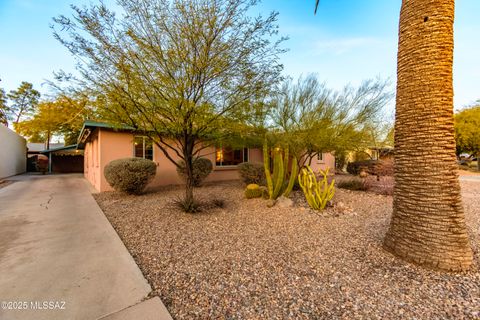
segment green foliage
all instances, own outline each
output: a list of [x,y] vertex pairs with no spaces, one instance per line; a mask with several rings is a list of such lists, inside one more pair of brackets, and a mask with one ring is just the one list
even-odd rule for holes
[[[193,182],[194,186],[199,187],[205,179],[211,172],[213,168],[212,162],[206,158],[197,158],[192,161],[193,167]],[[177,174],[185,180],[187,179],[187,175],[185,163],[183,160],[179,160],[177,168]]]
[[369,184],[367,183],[366,179],[358,178],[351,178],[351,179],[340,181],[337,183],[337,187],[354,191],[368,191],[370,188]]
[[104,174],[107,181],[116,191],[124,192],[130,194],[140,194],[156,175],[156,164],[150,160],[138,158],[125,158],[112,161],[105,166]]
[[254,184],[265,185],[265,171],[263,163],[255,163],[245,162],[238,165],[238,169],[241,177],[245,184]]
[[375,174],[375,167],[378,163],[378,161],[376,160],[365,160],[361,161],[356,161],[348,163],[347,168],[347,172],[353,175],[358,175],[363,170],[370,174]]
[[7,97],[4,89],[0,88],[0,124],[2,124],[6,126],[8,126],[8,114]]
[[40,94],[37,90],[33,89],[33,84],[26,82],[22,82],[17,90],[13,90],[8,93],[7,97],[11,101],[10,105],[7,109],[7,115],[9,119],[16,125],[21,120],[32,116],[35,111],[38,104],[40,98]]
[[315,210],[323,210],[330,201],[332,200],[335,193],[334,180],[329,184],[328,181],[328,169],[325,171],[320,170],[320,173],[323,179],[318,180],[310,166],[305,166],[307,167],[302,168],[299,175],[298,180],[301,187],[308,203],[311,208]]
[[192,199],[177,197],[173,202],[174,205],[181,210],[186,213],[198,213],[202,211],[202,203],[192,198]]
[[273,100],[270,114],[274,129],[273,133],[280,144],[289,146],[291,152],[300,161],[299,165],[309,164],[319,152],[331,152],[340,153],[368,147],[371,142],[372,130],[381,126],[372,124],[378,122],[385,106],[390,101],[392,94],[388,90],[388,82],[379,80],[371,80],[365,81],[357,88],[348,86],[338,93],[330,90],[313,75],[303,78],[299,78],[297,82],[285,81],[279,93]]
[[[113,12],[103,3],[92,4],[87,7],[73,7],[74,15],[73,19],[62,16],[54,19],[58,29],[54,36],[78,58],[77,70],[80,76],[75,78],[59,74],[59,80],[69,80],[71,90],[87,90],[98,102],[98,108],[104,120],[117,124],[132,126],[141,131],[152,132],[151,139],[176,166],[177,156],[191,166],[191,159],[199,155],[202,149],[230,136],[237,126],[230,124],[243,122],[247,123],[254,114],[246,111],[252,101],[261,101],[263,97],[268,96],[278,82],[282,80],[281,74],[282,68],[279,55],[285,51],[279,47],[283,39],[277,36],[277,14],[273,13],[266,17],[249,15],[258,1],[231,0],[201,1],[121,0]],[[187,197],[193,197],[193,187],[186,185]]]
[[455,137],[457,148],[457,153],[459,154],[464,152],[469,153],[475,155],[480,155],[480,105],[463,110],[455,115]]
[[258,184],[248,184],[245,190],[245,197],[248,199],[254,198],[258,198],[262,196],[262,190]]
[[[278,147],[270,150],[266,141],[265,142],[263,147],[264,165],[265,173],[267,184],[267,190],[269,195],[269,199],[275,200],[281,195],[288,197],[294,185],[298,171],[297,161],[294,157],[291,162],[291,169],[289,165],[290,161],[289,150],[287,146],[284,150]],[[273,153],[273,175],[270,170],[270,154]]]
[[27,138],[31,142],[45,142],[47,147],[53,135],[64,135],[64,140],[66,145],[75,144],[82,126],[85,120],[94,118],[93,108],[89,100],[85,98],[79,97],[58,96],[55,100],[40,102],[31,118],[27,120],[21,121],[15,124],[15,130]]

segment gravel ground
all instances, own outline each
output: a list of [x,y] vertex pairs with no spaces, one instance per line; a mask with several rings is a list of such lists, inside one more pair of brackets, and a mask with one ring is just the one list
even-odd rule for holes
[[109,192],[96,195],[96,199],[128,248],[154,289],[175,319],[432,319],[480,319],[480,274],[478,270],[480,239],[480,182],[462,182],[464,201],[468,224],[475,252],[475,264],[470,272],[459,274],[443,273],[422,269],[399,260],[383,250],[381,244],[391,212],[392,198],[388,196],[338,189],[334,200],[337,205],[320,215],[307,209],[300,193],[294,194],[295,207],[286,208],[267,208],[264,199],[244,200],[243,186],[235,181],[202,187],[197,192],[200,197],[226,199],[226,207],[199,214],[183,214],[171,205],[171,199],[183,193],[180,187],[172,187],[153,191],[141,196],[127,196]]

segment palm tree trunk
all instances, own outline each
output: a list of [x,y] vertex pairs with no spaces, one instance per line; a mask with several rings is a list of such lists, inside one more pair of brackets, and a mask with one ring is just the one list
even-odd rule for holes
[[454,0],[403,0],[400,18],[397,78],[397,86],[395,132],[395,183],[392,220],[384,242],[384,248],[405,260],[436,269],[456,271],[468,269],[472,261],[472,253],[466,228],[457,171],[453,125],[453,88],[452,79]]

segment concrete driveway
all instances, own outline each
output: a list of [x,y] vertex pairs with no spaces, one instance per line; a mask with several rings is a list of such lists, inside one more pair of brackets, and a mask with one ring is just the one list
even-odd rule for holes
[[79,175],[28,176],[24,175],[13,178],[16,182],[0,189],[0,320],[21,319],[172,319],[158,297],[147,299],[151,289],[138,267],[91,195],[88,183]]

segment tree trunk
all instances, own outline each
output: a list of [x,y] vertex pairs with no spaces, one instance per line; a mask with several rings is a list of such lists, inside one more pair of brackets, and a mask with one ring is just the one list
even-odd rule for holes
[[50,130],[47,131],[46,146],[46,150],[49,150],[50,148],[50,138],[51,140],[50,134],[51,136]]
[[480,152],[478,152],[477,155],[477,170],[480,171]]
[[400,18],[397,78],[396,115],[395,124],[395,184],[391,224],[385,238],[384,245],[386,249],[405,260],[436,269],[456,271],[468,269],[472,261],[472,253],[466,229],[456,163],[453,123],[453,88],[452,79],[454,0],[403,0]]
[[194,141],[189,137],[185,137],[184,152],[183,152],[185,160],[186,177],[185,200],[186,203],[193,204],[194,202],[194,197],[193,193],[194,189],[193,164],[193,153]]

